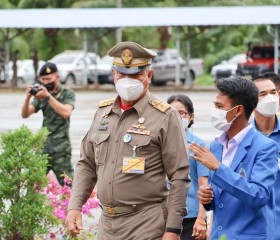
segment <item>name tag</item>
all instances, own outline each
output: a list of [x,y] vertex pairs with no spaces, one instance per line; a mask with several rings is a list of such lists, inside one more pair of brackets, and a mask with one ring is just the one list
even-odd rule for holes
[[123,160],[122,172],[125,173],[132,174],[130,173],[137,174],[144,174],[145,162],[145,158],[143,157],[124,157]]

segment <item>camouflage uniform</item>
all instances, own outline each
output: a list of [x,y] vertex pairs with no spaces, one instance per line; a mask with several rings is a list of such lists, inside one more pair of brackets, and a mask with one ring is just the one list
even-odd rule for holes
[[[71,144],[69,136],[69,131],[70,119],[65,119],[61,116],[57,114],[54,110],[48,103],[47,99],[37,99],[35,98],[32,104],[35,108],[36,113],[41,109],[43,113],[43,124],[42,126],[47,128],[50,133],[47,138],[45,144],[44,153],[49,154],[49,165],[47,171],[53,170],[59,180],[60,184],[63,184],[63,178],[61,174],[65,173],[72,177],[73,173],[71,162]],[[60,102],[64,104],[71,104],[74,108],[75,98],[75,94],[73,90],[64,88],[59,84],[58,89],[51,95],[55,98]]]

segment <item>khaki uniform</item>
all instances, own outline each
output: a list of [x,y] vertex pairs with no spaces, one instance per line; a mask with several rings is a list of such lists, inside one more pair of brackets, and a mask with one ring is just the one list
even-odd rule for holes
[[[98,239],[161,239],[165,228],[174,228],[181,229],[182,217],[186,214],[185,201],[187,190],[189,186],[189,167],[186,140],[179,115],[170,105],[155,98],[151,93],[148,93],[130,109],[122,112],[120,108],[119,98],[102,101],[96,113],[92,124],[81,145],[81,158],[76,167],[73,185],[73,189],[68,209],[76,209],[81,210],[82,206],[90,195],[97,182],[97,195],[103,207],[110,206],[122,206],[152,203],[131,213],[114,215],[104,211],[101,217]],[[136,156],[145,158],[145,169],[143,174],[129,173],[123,173],[123,160],[124,156],[133,157],[133,151]],[[150,134],[129,133],[132,140],[125,142],[124,137],[132,125],[138,125],[140,117],[144,122],[140,125],[146,127],[145,130],[150,131]],[[171,188],[169,193],[166,185],[166,175],[170,182]],[[166,216],[166,198],[168,194],[168,216]],[[154,214],[156,208],[161,209],[161,214]],[[156,236],[148,235],[154,231],[158,231]],[[120,224],[125,222],[129,224]]]

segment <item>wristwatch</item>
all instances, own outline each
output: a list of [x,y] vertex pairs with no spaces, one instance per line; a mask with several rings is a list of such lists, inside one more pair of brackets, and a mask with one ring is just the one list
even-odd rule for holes
[[51,96],[51,94],[45,98],[48,102]]

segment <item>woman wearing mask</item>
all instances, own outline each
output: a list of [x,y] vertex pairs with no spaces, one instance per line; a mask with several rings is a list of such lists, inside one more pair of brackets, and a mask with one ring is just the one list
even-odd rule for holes
[[[189,190],[187,194],[187,207],[188,215],[184,217],[183,222],[183,230],[181,236],[181,240],[200,239],[206,239],[207,228],[206,227],[206,212],[203,206],[199,202],[197,196],[197,190],[200,185],[207,185],[208,179],[209,170],[197,161],[190,157],[189,159],[190,165],[190,171],[191,185]],[[185,95],[173,95],[168,98],[167,102],[175,108],[181,116],[183,125],[186,131],[187,143],[189,144],[194,142],[202,146],[206,146],[206,143],[196,136],[191,133],[190,128],[194,122],[194,109],[193,104],[189,97]],[[192,155],[191,151],[189,155]]]

